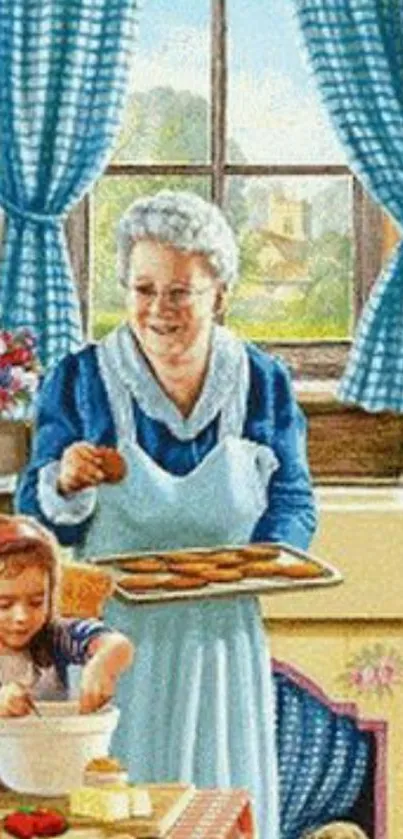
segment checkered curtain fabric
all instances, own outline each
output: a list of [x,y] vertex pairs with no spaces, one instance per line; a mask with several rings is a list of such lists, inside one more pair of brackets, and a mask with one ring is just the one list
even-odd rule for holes
[[81,343],[81,329],[77,294],[68,260],[63,221],[71,207],[80,199],[104,168],[115,138],[124,101],[130,56],[134,40],[136,0],[0,0],[0,204],[7,213],[0,273],[0,322],[2,327],[13,329],[23,324],[37,333],[42,363],[47,366]]
[[335,819],[347,818],[359,796],[368,767],[370,752],[370,734],[361,730],[349,716],[335,712],[306,689],[281,672],[281,666],[274,664],[274,681],[277,711],[277,740],[279,763],[281,839],[301,839],[305,831],[312,830]]
[[[294,0],[303,40],[307,49],[313,72],[335,128],[349,156],[350,165],[365,187],[393,218],[400,228],[403,224],[403,3],[395,0]],[[391,410],[403,413],[403,245],[399,244],[390,263],[378,279],[360,320],[346,371],[341,381],[338,394],[341,400],[361,405],[370,411]]]

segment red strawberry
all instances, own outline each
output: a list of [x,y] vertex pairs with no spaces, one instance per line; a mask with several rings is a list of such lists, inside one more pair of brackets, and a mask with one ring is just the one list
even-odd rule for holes
[[4,818],[3,825],[5,830],[20,839],[31,839],[35,834],[34,818],[31,811],[21,809],[23,810],[18,810],[11,813]]
[[51,837],[56,836],[62,833],[67,829],[68,825],[66,818],[59,811],[45,808],[36,808],[32,813],[34,821],[34,831],[36,836],[43,837]]

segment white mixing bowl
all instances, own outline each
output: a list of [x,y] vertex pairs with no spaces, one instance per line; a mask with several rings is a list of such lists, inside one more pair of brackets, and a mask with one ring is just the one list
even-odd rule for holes
[[93,714],[78,714],[78,702],[38,702],[37,705],[42,717],[31,715],[20,718],[0,718],[0,779],[6,786],[18,792],[47,796],[65,795],[82,783],[84,768],[91,758],[107,755],[111,738],[119,717],[119,710],[109,705]]

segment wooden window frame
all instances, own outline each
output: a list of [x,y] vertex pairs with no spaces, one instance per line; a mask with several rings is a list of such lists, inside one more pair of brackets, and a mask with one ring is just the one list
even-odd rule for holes
[[[353,200],[353,226],[355,249],[354,288],[354,323],[359,318],[368,295],[382,265],[382,235],[384,214],[373,202],[349,168],[342,165],[277,165],[231,164],[226,162],[227,134],[226,116],[227,110],[226,0],[211,0],[211,158],[208,164],[145,164],[111,163],[104,173],[106,177],[171,175],[206,176],[210,178],[211,197],[219,206],[223,205],[226,179],[230,176],[256,177],[303,176],[348,176],[352,178]],[[377,456],[375,446],[364,447],[368,461],[367,466],[359,454],[354,458],[354,447],[357,443],[356,429],[364,430],[362,418],[365,412],[339,405],[331,395],[318,397],[301,393],[300,401],[311,419],[311,427],[316,429],[311,438],[311,456],[314,462],[314,473],[325,480],[362,480],[369,476],[385,480],[397,480],[403,464],[403,442],[400,418],[392,422],[389,415],[379,415],[375,421],[369,420],[369,437],[375,440],[384,434],[390,444],[383,447],[384,458]],[[329,341],[325,340],[301,341],[258,342],[260,347],[283,356],[290,364],[297,379],[337,379],[344,370],[352,340]],[[87,195],[72,212],[67,223],[67,235],[72,267],[77,283],[85,336],[89,338],[91,330],[91,253],[93,245],[93,230],[91,200]],[[352,450],[351,469],[346,466],[346,459],[337,456],[337,447],[326,447],[323,443],[322,428],[335,431],[344,414],[348,417],[345,430],[345,438],[351,435]]]

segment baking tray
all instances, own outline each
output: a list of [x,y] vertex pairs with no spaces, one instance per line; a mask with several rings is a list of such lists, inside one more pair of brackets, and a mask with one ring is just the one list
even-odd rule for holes
[[258,543],[262,552],[266,548],[268,555],[267,561],[272,561],[270,554],[273,548],[280,550],[276,563],[283,566],[298,563],[313,563],[317,565],[320,575],[316,577],[290,578],[285,576],[251,577],[234,582],[210,582],[199,589],[195,588],[183,590],[167,590],[163,588],[149,589],[142,591],[127,591],[119,586],[119,581],[136,572],[127,572],[121,569],[122,563],[152,557],[166,561],[180,562],[182,558],[190,553],[207,562],[211,554],[224,556],[229,553],[242,555],[245,561],[255,561],[253,553],[258,545],[223,546],[204,548],[190,548],[157,552],[128,553],[94,558],[92,562],[109,566],[116,585],[115,593],[118,597],[133,603],[163,603],[181,600],[200,599],[215,597],[281,593],[310,588],[324,588],[340,584],[344,579],[339,570],[329,563],[313,555],[283,543]]

